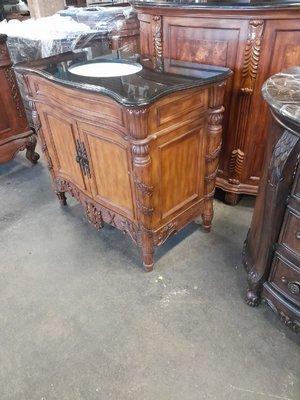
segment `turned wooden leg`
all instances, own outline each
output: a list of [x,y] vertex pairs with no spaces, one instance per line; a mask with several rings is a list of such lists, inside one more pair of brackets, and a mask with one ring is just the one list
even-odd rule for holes
[[65,206],[67,205],[67,201],[66,196],[64,192],[57,191],[56,194],[57,197],[59,201],[61,206]]
[[211,199],[207,200],[205,202],[204,210],[202,214],[202,227],[205,232],[210,232],[214,213],[213,210],[213,200]]
[[28,143],[26,146],[26,158],[34,164],[36,164],[40,157],[38,153],[35,152],[36,145],[37,143],[37,139],[35,133],[28,138]]
[[143,265],[146,271],[149,272],[153,270],[154,260],[154,246],[152,238],[151,238],[146,234],[142,235],[141,251],[142,255]]
[[227,192],[225,192],[224,202],[229,205],[235,206],[236,205],[237,205],[241,198],[241,195],[239,194]]

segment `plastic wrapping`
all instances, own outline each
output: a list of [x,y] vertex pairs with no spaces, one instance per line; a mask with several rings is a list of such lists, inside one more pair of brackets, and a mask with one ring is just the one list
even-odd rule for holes
[[103,7],[93,6],[80,8],[70,7],[57,13],[61,16],[70,17],[75,21],[79,23],[83,23],[88,26],[93,30],[100,32],[108,37],[112,49],[130,53],[139,53],[139,23],[136,12],[131,6],[121,7]]
[[131,6],[123,7],[103,7],[93,6],[91,7],[87,7],[79,8],[71,7],[65,10],[58,12],[59,16],[64,16],[71,17],[75,21],[79,23],[83,23],[88,26],[92,29],[105,33],[116,33],[123,29],[126,25],[129,19],[137,20],[137,15],[135,10]]
[[91,45],[91,43],[96,41],[98,46],[104,46],[103,51],[107,50],[109,46],[108,40],[105,36],[104,32],[97,31],[82,23],[76,21],[70,17],[62,17],[58,15],[37,19],[30,19],[22,22],[14,20],[9,22],[5,21],[0,22],[0,33],[8,35],[7,44],[13,64],[14,63],[27,60],[34,60],[51,56],[73,50],[77,48],[83,48]]

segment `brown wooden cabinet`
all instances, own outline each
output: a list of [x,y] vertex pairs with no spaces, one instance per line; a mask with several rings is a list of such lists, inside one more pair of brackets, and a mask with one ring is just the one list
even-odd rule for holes
[[[64,60],[57,68],[57,58],[52,62],[45,60],[39,64],[50,62],[47,72],[34,67],[17,67],[17,71],[22,74],[27,85],[31,104],[34,108],[33,115],[52,178],[55,192],[62,204],[66,203],[65,192],[71,193],[83,206],[89,221],[98,229],[106,222],[128,234],[135,243],[141,248],[143,263],[147,270],[152,270],[154,247],[162,245],[167,239],[197,217],[202,216],[204,229],[210,231],[213,215],[213,199],[219,152],[221,148],[222,121],[225,81],[230,75],[229,69],[222,73],[212,72],[216,77],[197,81],[160,74],[144,69],[141,75],[117,78],[110,83],[107,79],[101,83],[105,86],[96,89],[108,93],[107,85],[111,84],[113,96],[118,89],[123,94],[119,103],[109,96],[91,92],[91,80],[85,78],[88,82],[86,90],[80,90],[85,84],[81,82],[79,87],[70,87],[78,84],[78,78],[71,82],[64,73],[58,82],[50,82],[59,78],[50,74],[67,69]],[[136,93],[136,103],[131,103],[134,89]],[[159,95],[161,90],[166,90],[165,95]],[[123,105],[126,99],[132,105]],[[99,84],[99,78],[93,84]],[[38,75],[31,75],[33,70]]]
[[[152,60],[153,68],[160,69],[163,64],[166,71],[194,76],[198,64],[207,64],[230,67],[235,73],[226,90],[223,138],[223,148],[220,158],[220,165],[216,185],[225,191],[227,203],[236,204],[241,193],[257,194],[266,144],[266,125],[267,107],[262,100],[260,91],[263,83],[269,76],[282,70],[300,63],[300,6],[292,8],[274,7],[238,7],[223,8],[202,4],[197,9],[197,4],[176,4],[176,1],[158,4],[154,1],[137,0],[133,2],[138,12],[141,29],[141,52]],[[195,63],[188,68],[181,61],[187,61]]]
[[273,115],[273,121],[269,128],[265,162],[258,196],[255,207],[251,225],[245,244],[243,255],[244,263],[248,273],[248,288],[246,300],[249,305],[256,306],[263,298],[288,326],[296,332],[300,332],[300,166],[299,162],[300,146],[300,123],[299,119],[300,103],[300,67],[296,75],[287,73],[274,75],[266,85],[264,90]]
[[33,131],[29,128],[26,117],[23,105],[14,73],[6,45],[6,36],[0,34],[0,120],[0,164],[4,163],[13,158],[18,151],[26,149],[26,156],[32,163],[36,163],[39,157],[39,155],[35,152],[36,140],[36,136]]

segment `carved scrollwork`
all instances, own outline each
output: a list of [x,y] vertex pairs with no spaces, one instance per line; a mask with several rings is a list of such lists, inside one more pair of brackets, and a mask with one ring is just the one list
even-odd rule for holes
[[283,179],[282,175],[286,162],[288,159],[291,152],[299,139],[293,134],[286,130],[280,138],[275,146],[270,163],[269,167],[268,178],[268,184],[274,187],[278,186],[279,182]]
[[163,228],[161,229],[155,242],[156,246],[159,246],[165,243],[170,236],[177,233],[177,224],[174,222],[172,222],[168,224]]
[[10,66],[4,68],[4,73],[10,89],[11,95],[16,107],[17,113],[17,114],[21,119],[21,117],[25,117],[25,112],[22,101],[20,95],[18,86],[13,72]]
[[85,204],[85,211],[87,218],[89,222],[94,228],[98,230],[103,227],[103,220],[101,211],[92,203],[86,201]]
[[122,221],[121,222],[121,229],[124,234],[128,234],[131,238],[136,244],[139,244],[139,239],[138,232],[134,225],[129,221],[128,220],[124,220]]
[[80,192],[76,187],[75,185],[64,179],[60,178],[56,178],[56,183],[57,189],[61,192],[67,192],[78,201],[80,201]]
[[154,68],[158,71],[163,71],[163,51],[162,30],[162,17],[160,16],[153,16],[152,19],[152,31],[153,43],[153,47],[154,55],[153,53]]
[[136,177],[134,177],[133,180],[137,189],[144,195],[148,196],[152,196],[153,192],[153,186],[150,186],[146,184],[141,181]]
[[264,300],[268,305],[279,317],[282,323],[283,323],[290,329],[294,332],[296,333],[300,333],[300,322],[296,320],[293,319],[289,316],[283,311],[278,309],[270,299],[264,299]]
[[139,201],[137,199],[136,203],[137,207],[140,211],[143,214],[147,216],[151,216],[153,214],[154,210],[153,208],[150,208],[144,205]]

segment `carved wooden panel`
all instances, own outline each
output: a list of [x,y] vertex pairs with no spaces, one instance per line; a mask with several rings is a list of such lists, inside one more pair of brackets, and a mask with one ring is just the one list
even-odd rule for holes
[[[236,62],[239,41],[240,31],[245,24],[243,21],[235,20],[228,20],[225,25],[224,22],[217,19],[195,18],[171,17],[165,17],[163,22],[164,52],[164,56],[167,58],[166,63],[166,68],[171,71],[176,72],[180,72],[180,65],[175,60],[181,60],[203,64],[225,66],[234,69]],[[190,72],[193,74],[192,67]]]
[[133,216],[133,207],[131,181],[130,177],[131,171],[128,156],[127,143],[116,134],[109,130],[93,125],[78,123],[79,131],[85,142],[90,161],[91,175],[91,186],[94,197],[102,204],[110,204],[111,207],[115,208],[121,213]]
[[46,106],[38,104],[37,108],[43,128],[43,136],[45,141],[45,145],[50,157],[48,164],[49,169],[53,169],[56,175],[74,182],[77,186],[83,190],[87,189],[83,175],[79,165],[76,161],[77,153],[76,144],[78,137],[76,130],[76,126],[73,120],[66,114],[61,114],[56,110],[54,111],[50,108]]

